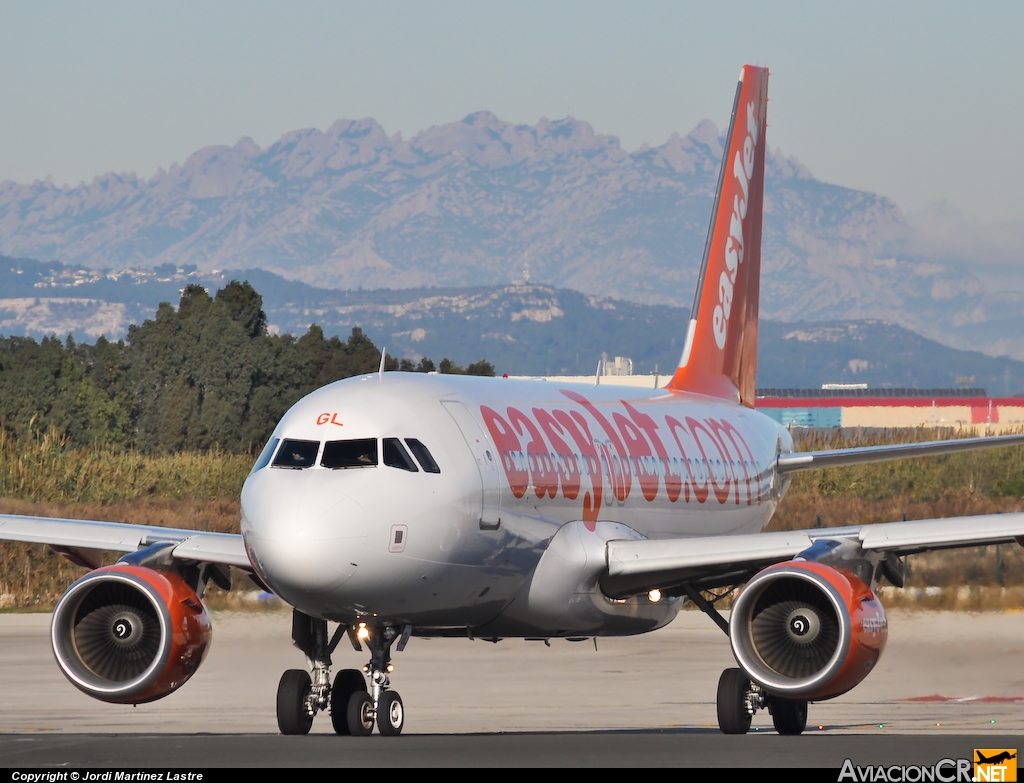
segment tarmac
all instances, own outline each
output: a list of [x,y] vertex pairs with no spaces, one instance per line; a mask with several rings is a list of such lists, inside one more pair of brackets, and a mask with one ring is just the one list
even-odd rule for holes
[[[925,754],[918,763],[925,763],[931,748],[999,747],[1024,734],[1024,613],[893,612],[890,616],[888,649],[864,683],[842,697],[810,705],[808,732],[798,738],[776,736],[767,711],[755,715],[751,737],[723,737],[716,727],[715,694],[720,671],[735,665],[726,636],[702,613],[687,610],[669,627],[645,636],[580,642],[507,640],[497,643],[465,639],[414,639],[394,659],[393,687],[401,693],[406,709],[405,732],[398,740],[410,764],[455,763],[550,765],[569,758],[597,764],[628,763],[700,764],[714,760],[713,751],[727,754],[730,764],[752,766],[775,763],[836,767],[857,748],[865,755],[857,763],[875,763],[870,754]],[[48,638],[49,614],[0,614],[0,690],[4,704],[0,720],[0,763],[106,763],[93,758],[109,742],[112,748],[171,748],[170,740],[200,749],[207,734],[222,737],[208,761],[212,766],[268,763],[329,765],[343,746],[370,765],[387,738],[337,738],[332,733],[329,715],[318,715],[311,732],[321,738],[278,737],[274,707],[277,684],[284,669],[304,667],[304,656],[290,644],[290,614],[279,610],[214,614],[214,641],[207,659],[192,680],[164,700],[136,707],[104,704],[87,697],[66,680],[54,662]],[[368,657],[343,643],[334,654],[334,669],[360,667]],[[824,751],[806,758],[785,748]],[[259,763],[271,746],[280,750]]]

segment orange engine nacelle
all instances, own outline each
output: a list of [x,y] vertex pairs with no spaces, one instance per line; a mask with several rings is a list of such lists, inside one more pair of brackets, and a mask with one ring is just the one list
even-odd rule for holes
[[747,584],[733,606],[730,618],[730,639],[736,660],[748,675],[771,694],[793,699],[817,700],[830,698],[845,693],[861,682],[872,669],[883,651],[887,637],[887,623],[882,605],[872,590],[852,572],[812,562],[788,562],[764,569]]
[[92,697],[112,703],[144,703],[164,697],[178,688],[194,674],[205,657],[211,641],[211,622],[205,607],[194,591],[176,574],[131,565],[113,565],[92,571],[71,586],[56,605],[51,626],[51,641],[57,661],[63,672],[74,685]]

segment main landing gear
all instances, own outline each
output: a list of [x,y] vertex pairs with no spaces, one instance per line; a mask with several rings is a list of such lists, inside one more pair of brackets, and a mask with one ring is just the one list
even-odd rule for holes
[[741,668],[725,669],[720,678],[717,695],[717,710],[719,726],[724,734],[744,734],[748,732],[753,715],[760,709],[767,708],[772,716],[774,726],[780,735],[799,735],[805,730],[809,703],[805,700],[786,699],[770,695],[750,680]]
[[[720,730],[726,734],[746,734],[749,730],[753,715],[760,709],[767,708],[772,716],[774,727],[780,735],[799,735],[806,729],[808,706],[807,700],[786,699],[766,693],[757,683],[753,683],[741,668],[725,669],[720,678],[717,693],[717,713]],[[693,585],[685,583],[681,586],[686,595],[728,635],[729,631],[728,621],[716,610],[713,600],[709,602]],[[715,599],[723,598],[727,593]]]
[[[410,625],[400,630],[392,626],[370,627],[362,622],[356,626],[340,625],[328,643],[326,621],[316,619],[295,610],[293,614],[293,642],[306,654],[312,674],[302,670],[287,670],[280,680],[277,697],[277,717],[281,734],[307,734],[318,711],[329,710],[334,730],[339,735],[368,736],[376,725],[381,735],[392,736],[400,734],[404,726],[404,705],[398,693],[390,689],[390,673],[394,670],[390,654],[392,645],[398,640],[398,651],[403,650],[411,632]],[[337,672],[332,686],[330,677],[331,655],[346,631],[356,651],[361,651],[364,643],[369,649],[372,658],[362,671],[348,669]]]

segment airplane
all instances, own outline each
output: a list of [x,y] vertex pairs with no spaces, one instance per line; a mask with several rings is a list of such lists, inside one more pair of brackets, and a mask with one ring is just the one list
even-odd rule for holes
[[[871,673],[886,645],[888,622],[876,592],[881,579],[902,587],[905,556],[930,550],[1024,541],[1024,513],[763,533],[797,471],[1024,443],[1024,435],[795,453],[790,431],[757,411],[755,398],[768,70],[746,65],[739,76],[700,274],[679,364],[667,388],[651,389],[382,371],[334,382],[302,398],[282,418],[242,486],[240,536],[106,522],[0,515],[0,539],[44,543],[90,571],[66,590],[52,613],[51,642],[59,667],[76,688],[105,702],[133,704],[157,700],[182,686],[202,663],[211,642],[211,620],[201,598],[208,582],[230,588],[232,565],[293,607],[291,636],[307,665],[283,673],[277,692],[277,721],[282,734],[306,734],[318,712],[327,712],[338,735],[401,734],[405,707],[391,680],[393,655],[415,637],[582,639],[647,633],[666,626],[690,600],[727,634],[738,666],[723,671],[717,689],[717,718],[723,733],[746,734],[757,710],[768,709],[780,734],[799,734],[806,728],[808,703],[845,694]],[[366,667],[332,672],[332,654],[344,640],[370,656]],[[727,620],[707,593],[739,588]],[[125,552],[115,565],[101,566],[102,551]]]
[[976,749],[975,752],[977,757],[976,762],[978,764],[998,764],[1002,762],[1015,759],[1017,756],[1016,752],[1003,751],[990,758],[984,756],[982,752]]

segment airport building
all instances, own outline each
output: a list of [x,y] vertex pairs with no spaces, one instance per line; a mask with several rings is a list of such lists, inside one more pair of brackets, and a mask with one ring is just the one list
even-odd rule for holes
[[787,426],[804,427],[886,428],[939,427],[984,434],[996,434],[1024,428],[1024,397],[990,398],[983,389],[840,388],[815,389],[758,389],[756,409]]
[[[757,390],[757,410],[789,427],[830,428],[896,428],[939,427],[985,434],[995,434],[1024,430],[1024,396],[1000,398],[987,396],[985,388],[928,389],[870,388],[865,384],[824,384],[821,389],[789,389],[767,388]],[[543,379],[551,382],[611,385],[662,389],[672,376],[619,374],[633,363],[616,356],[616,362],[604,365],[612,370],[589,376],[551,376]]]

